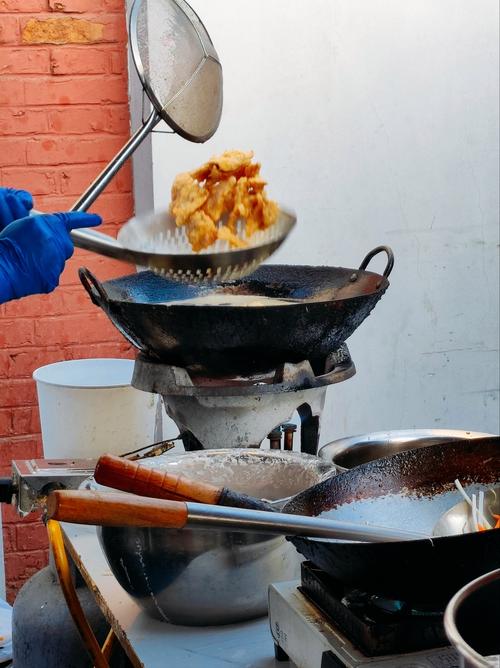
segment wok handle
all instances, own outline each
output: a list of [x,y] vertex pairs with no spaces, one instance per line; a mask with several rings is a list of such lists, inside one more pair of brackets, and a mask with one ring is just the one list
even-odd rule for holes
[[223,490],[209,484],[191,481],[183,476],[152,468],[142,466],[135,462],[108,454],[100,457],[95,468],[94,477],[97,483],[119,490],[142,496],[160,499],[181,500],[194,500],[202,503],[217,504]]
[[108,300],[108,297],[103,287],[96,277],[85,267],[81,267],[78,272],[81,283],[89,295],[93,303],[97,306],[103,308],[103,304],[107,304]]
[[119,493],[105,493],[93,491],[67,490],[57,490],[50,493],[47,498],[46,510],[48,519],[81,524],[111,526],[162,527],[180,529],[186,525],[188,518],[188,512],[186,504],[182,502],[153,499]]
[[225,488],[219,488],[213,485],[198,481],[194,481],[184,476],[175,474],[152,468],[141,466],[139,463],[108,454],[100,457],[95,470],[94,477],[97,483],[119,490],[153,498],[177,500],[191,500],[201,503],[269,511],[275,509],[270,505],[260,500]]
[[275,535],[293,535],[375,542],[422,539],[428,536],[388,528],[355,524],[306,516],[302,516],[237,508],[232,508],[189,502],[185,503],[160,499],[154,499],[115,492],[106,493],[93,491],[56,490],[47,496],[46,510],[48,518],[81,524],[108,526],[129,526],[180,529],[190,527],[246,532],[267,533]]
[[383,275],[386,279],[392,271],[394,264],[394,256],[393,252],[391,248],[387,246],[378,246],[369,252],[365,257],[359,267],[359,270],[365,270],[370,262],[374,257],[382,252],[386,253],[387,257],[387,263],[383,273]]

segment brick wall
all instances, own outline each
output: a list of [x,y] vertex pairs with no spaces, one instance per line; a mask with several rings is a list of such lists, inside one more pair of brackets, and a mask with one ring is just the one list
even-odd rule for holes
[[[126,29],[124,0],[0,0],[0,181],[2,185],[28,189],[34,196],[36,208],[43,211],[65,210],[71,205],[129,136],[126,58]],[[11,459],[41,456],[41,441],[35,388],[31,376],[34,368],[56,361],[86,357],[128,357],[132,352],[101,312],[92,305],[78,280],[77,268],[85,264],[102,279],[125,274],[130,268],[78,249],[67,265],[59,287],[52,295],[31,297],[0,306],[0,468],[3,475],[9,475]],[[46,563],[47,553],[45,530],[38,517],[30,516],[21,521],[11,508],[3,506],[6,581],[10,601],[23,582]],[[104,217],[103,231],[114,234],[117,226],[133,213],[130,169],[125,167],[92,208]]]

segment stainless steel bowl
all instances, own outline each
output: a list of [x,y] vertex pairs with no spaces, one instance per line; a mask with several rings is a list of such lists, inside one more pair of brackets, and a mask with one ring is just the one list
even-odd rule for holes
[[409,429],[374,432],[336,440],[322,447],[319,452],[319,456],[323,459],[334,464],[338,470],[345,471],[370,461],[413,449],[441,443],[465,439],[472,439],[491,436],[491,434],[460,430],[432,429]]
[[460,665],[466,668],[500,667],[500,569],[482,576],[463,587],[450,601],[446,609],[444,617],[444,625],[447,636],[450,641],[456,648],[460,657]]
[[[293,546],[282,537],[271,537],[258,534],[234,533],[203,530],[177,530],[103,527],[99,532],[100,541],[110,567],[122,587],[153,617],[183,625],[212,625],[238,622],[264,615],[267,610],[267,591],[269,583],[295,579],[299,574],[300,560]],[[144,460],[143,465],[177,472],[193,478],[270,500],[280,500],[277,505],[282,505],[286,499],[335,473],[335,467],[319,458],[292,452],[251,449],[230,449],[205,451],[174,455],[168,455]]]

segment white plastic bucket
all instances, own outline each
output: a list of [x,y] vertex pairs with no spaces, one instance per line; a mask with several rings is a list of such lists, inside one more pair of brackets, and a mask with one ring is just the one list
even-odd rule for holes
[[134,362],[130,360],[110,359],[85,359],[60,362],[41,367],[32,374],[37,386],[44,454],[45,458],[95,458],[104,453],[122,454],[153,443],[155,439],[155,427],[156,409],[159,396],[134,389],[131,385]]

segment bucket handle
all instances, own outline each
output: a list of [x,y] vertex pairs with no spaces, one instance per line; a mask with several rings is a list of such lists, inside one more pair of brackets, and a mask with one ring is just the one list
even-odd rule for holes
[[374,257],[382,252],[386,253],[387,257],[387,263],[383,273],[383,277],[388,278],[393,268],[394,264],[394,255],[392,250],[390,247],[381,245],[375,248],[368,253],[363,260],[359,267],[359,270],[365,270],[370,262]]
[[108,302],[108,297],[103,287],[96,277],[92,274],[88,268],[82,266],[78,272],[81,283],[89,295],[93,303],[97,306],[101,307]]

